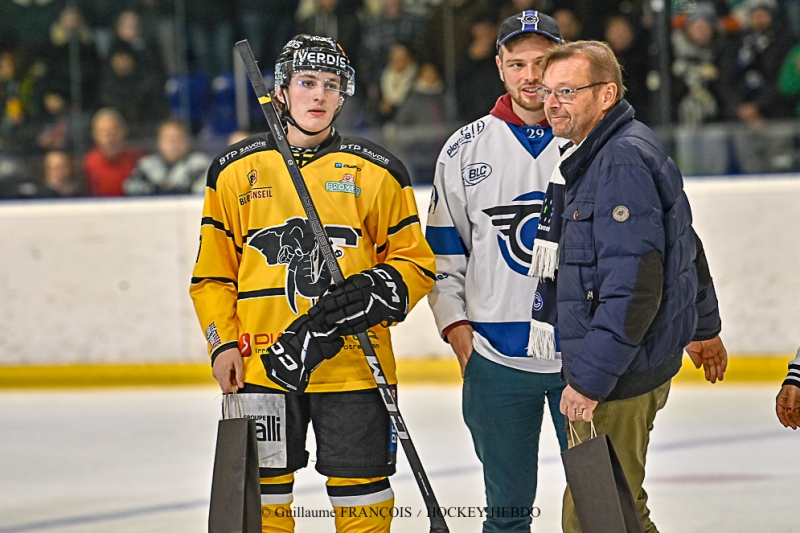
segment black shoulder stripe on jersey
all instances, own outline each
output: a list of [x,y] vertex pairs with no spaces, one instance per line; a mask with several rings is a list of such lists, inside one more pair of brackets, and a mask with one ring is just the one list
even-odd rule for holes
[[397,224],[388,228],[388,235],[390,236],[394,235],[406,227],[412,225],[416,223],[420,223],[420,218],[416,215],[412,215],[402,220]]
[[354,154],[374,163],[388,170],[399,184],[401,188],[411,187],[411,181],[407,170],[404,164],[399,159],[384,148],[368,140],[361,138],[343,138],[338,150],[342,152]]
[[[250,229],[245,237],[245,244],[257,233],[263,230],[265,228],[259,228],[255,229]],[[350,227],[358,236],[360,238],[364,237],[361,228],[355,228]],[[325,227],[326,231],[332,226],[326,225]],[[337,225],[333,225],[333,227],[340,227]]]
[[369,483],[345,486],[327,486],[326,488],[327,492],[330,497],[337,497],[358,496],[377,493],[391,488],[388,477],[381,480]]
[[220,174],[230,163],[250,154],[257,152],[276,149],[270,144],[266,133],[260,133],[249,137],[228,147],[222,152],[215,157],[208,171],[207,177],[206,186],[216,191],[216,185]]
[[422,267],[413,261],[409,260],[409,259],[397,257],[392,260],[398,260],[408,262],[412,264],[418,268],[425,276],[435,281],[436,281],[436,277],[434,273]]
[[201,226],[206,225],[211,226],[220,231],[224,232],[228,238],[232,240],[235,248],[240,255],[243,253],[242,247],[237,246],[235,242],[233,233],[225,227],[223,223],[214,219],[211,217],[203,217],[201,220]]
[[389,243],[385,243],[376,247],[376,253],[379,254],[383,253],[387,247]]
[[198,284],[204,281],[216,281],[224,283],[232,284],[238,289],[238,283],[234,280],[226,278],[220,277],[191,277],[191,284],[194,285]]
[[238,300],[241,300],[267,297],[284,296],[285,292],[285,288],[269,288],[265,289],[250,291],[244,291],[238,293]]

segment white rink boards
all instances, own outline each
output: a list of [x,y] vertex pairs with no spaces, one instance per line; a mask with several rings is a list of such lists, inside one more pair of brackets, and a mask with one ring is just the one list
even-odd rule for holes
[[[220,397],[214,388],[199,387],[166,389],[125,389],[60,392],[0,392],[0,533],[45,532],[73,533],[132,532],[204,533]],[[652,517],[662,532],[703,533],[708,531],[789,533],[800,531],[797,499],[800,494],[800,434],[780,427],[773,413],[776,387],[699,386],[674,388],[666,407],[656,418],[645,486],[651,497]],[[400,389],[400,406],[441,505],[450,508],[478,507],[484,504],[480,468],[460,412],[459,387],[408,387]],[[539,488],[536,505],[542,512],[533,522],[533,532],[560,532],[559,517],[564,480],[551,423],[546,422],[541,443]],[[324,478],[309,468],[299,472],[295,486],[295,505],[311,510],[331,508],[324,489]],[[423,510],[418,490],[400,451],[398,474],[392,478],[397,506],[409,507],[414,514]],[[298,533],[333,532],[332,518],[298,519]],[[397,518],[393,532],[428,532],[424,518]],[[482,527],[479,519],[454,518],[449,520],[451,532],[478,533]]]
[[[169,362],[207,362],[206,346],[187,291],[196,254],[202,198],[186,197],[7,202],[0,206],[0,248],[5,252],[0,267],[0,365],[24,365]],[[731,354],[791,354],[797,349],[800,318],[800,277],[796,274],[800,256],[800,179],[795,178],[688,179],[685,186],[693,207],[695,225],[704,242],[719,297],[726,345]],[[422,301],[392,334],[397,357],[450,357],[449,347],[439,339],[427,301]],[[415,191],[423,224],[431,188],[419,186]]]

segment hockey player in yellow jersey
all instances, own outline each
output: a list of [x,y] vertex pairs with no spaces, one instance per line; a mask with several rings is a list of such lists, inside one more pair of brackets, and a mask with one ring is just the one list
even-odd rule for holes
[[340,46],[333,39],[299,34],[285,45],[275,67],[275,93],[286,128],[285,133],[346,280],[343,286],[331,289],[331,278],[285,164],[270,134],[257,134],[232,146],[216,158],[209,170],[198,253],[190,293],[209,347],[213,372],[224,393],[238,390],[246,414],[262,422],[259,443],[263,532],[294,532],[291,513],[293,473],[309,463],[305,443],[308,424],[313,424],[317,445],[316,470],[328,477],[327,486],[338,532],[388,532],[395,502],[388,478],[393,472],[396,441],[371,371],[355,335],[367,331],[389,384],[397,383],[388,324],[402,321],[410,310],[434,285],[435,259],[423,235],[407,171],[401,162],[381,147],[362,139],[342,137],[332,126],[347,97],[354,93],[354,71]]

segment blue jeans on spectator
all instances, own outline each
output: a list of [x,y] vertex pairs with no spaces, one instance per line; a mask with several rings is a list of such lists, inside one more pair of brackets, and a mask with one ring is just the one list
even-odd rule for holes
[[539,439],[546,398],[561,450],[567,449],[566,421],[559,409],[562,392],[565,386],[558,373],[538,373],[521,371],[496,364],[473,351],[465,369],[462,410],[465,421],[471,432],[476,452],[483,465],[484,480],[487,499],[487,512],[483,527],[483,533],[508,532],[529,532],[533,517],[524,511],[533,507],[537,484]]

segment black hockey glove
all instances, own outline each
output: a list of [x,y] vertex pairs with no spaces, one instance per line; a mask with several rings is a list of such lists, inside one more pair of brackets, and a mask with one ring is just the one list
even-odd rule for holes
[[277,341],[269,347],[267,353],[261,356],[268,377],[273,381],[293,393],[302,394],[307,387],[311,373],[325,360],[333,357],[343,348],[344,340],[340,337],[328,334],[324,328],[308,316],[304,314],[289,325]]
[[409,304],[408,289],[399,272],[392,266],[382,263],[360,273],[348,277],[341,286],[332,287],[309,312],[310,316],[328,330],[335,328],[338,335],[354,335],[365,332],[370,328],[384,322],[402,322],[407,316]]

